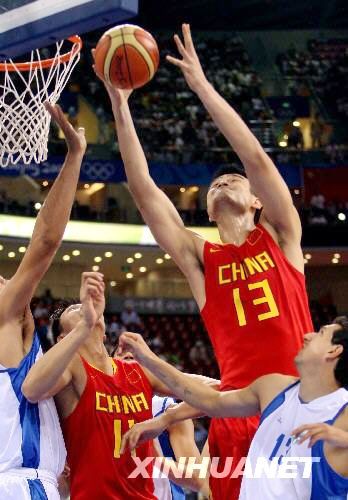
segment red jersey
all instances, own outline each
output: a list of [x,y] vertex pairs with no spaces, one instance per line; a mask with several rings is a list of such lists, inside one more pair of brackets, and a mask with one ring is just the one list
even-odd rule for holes
[[[139,475],[133,479],[128,477],[135,469],[136,465],[128,449],[121,457],[119,452],[122,436],[136,423],[152,418],[152,388],[146,376],[138,364],[115,360],[115,374],[111,376],[104,373],[82,360],[87,374],[87,384],[78,404],[70,416],[64,419],[62,427],[68,454],[68,461],[71,471],[71,500],[121,500],[128,499],[155,500],[153,480],[144,478]],[[154,456],[152,440],[139,446],[136,450],[136,454],[141,460]],[[146,468],[152,478],[152,465]]]
[[287,259],[272,237],[262,225],[258,224],[242,245],[204,243],[204,263],[206,302],[201,314],[212,342],[221,373],[222,389],[245,387],[260,376],[271,373],[280,373],[288,375],[297,375],[294,358],[302,346],[304,334],[313,330],[305,284],[305,277]]

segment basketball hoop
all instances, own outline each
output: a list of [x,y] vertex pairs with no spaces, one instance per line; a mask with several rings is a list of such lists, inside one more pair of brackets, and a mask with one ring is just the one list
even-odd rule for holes
[[76,35],[66,39],[74,45],[69,52],[61,53],[64,44],[64,40],[55,44],[55,57],[43,59],[38,49],[31,52],[30,62],[15,62],[11,59],[0,64],[0,70],[3,74],[3,78],[0,84],[0,166],[4,167],[22,162],[27,165],[32,162],[41,163],[47,159],[47,146],[51,116],[42,104],[46,101],[55,104],[80,58],[80,53],[82,46],[82,40]]

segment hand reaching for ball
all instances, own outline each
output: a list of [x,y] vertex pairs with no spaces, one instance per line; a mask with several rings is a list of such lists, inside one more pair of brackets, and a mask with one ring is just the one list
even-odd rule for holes
[[167,61],[180,68],[182,71],[186,81],[192,91],[197,92],[202,84],[206,84],[207,80],[195,49],[192,38],[189,24],[182,24],[182,31],[184,44],[176,33],[174,39],[179,53],[182,57],[182,59],[175,58],[169,55],[166,57]]
[[[133,91],[133,89],[120,89],[115,87],[109,83],[97,72],[95,64],[92,65],[93,69],[97,77],[103,82],[108,93],[113,106],[114,108],[114,105],[118,108],[124,103],[128,102],[129,97]],[[95,62],[95,49],[92,49],[92,57]]]

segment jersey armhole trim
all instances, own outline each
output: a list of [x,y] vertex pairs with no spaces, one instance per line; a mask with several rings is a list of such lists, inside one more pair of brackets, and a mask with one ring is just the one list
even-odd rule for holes
[[260,422],[259,426],[262,426],[261,425],[265,419],[269,416],[284,403],[285,399],[285,394],[291,389],[300,383],[300,380],[297,380],[288,386],[272,399],[271,401],[265,408],[262,412],[260,418]]

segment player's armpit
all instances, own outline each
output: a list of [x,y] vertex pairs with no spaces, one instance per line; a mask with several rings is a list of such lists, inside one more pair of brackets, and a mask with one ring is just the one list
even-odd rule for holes
[[30,378],[28,378],[30,371],[22,386],[22,392],[23,394],[29,402],[34,403],[50,398],[56,395],[71,383],[72,379],[72,374],[70,370],[66,369],[62,375],[58,379],[55,384],[50,387],[48,391],[41,390],[40,381],[36,383]]
[[72,375],[71,370],[67,369],[52,388],[51,390],[41,396],[40,400],[42,400],[47,399],[55,396],[72,383]]

